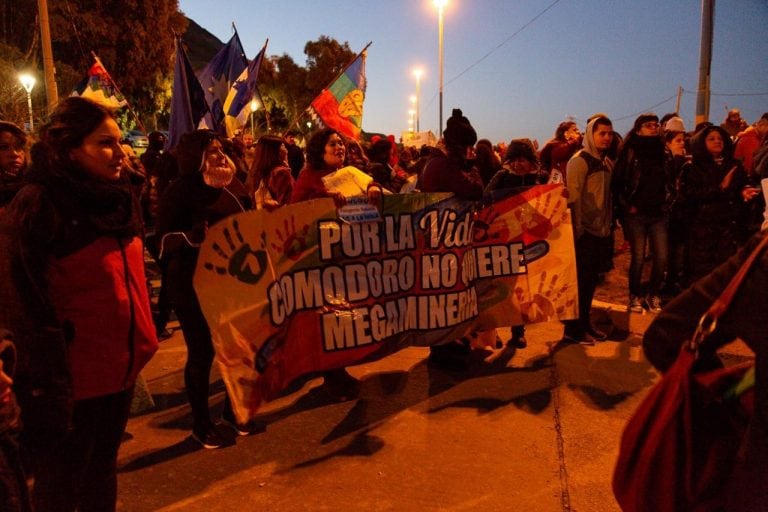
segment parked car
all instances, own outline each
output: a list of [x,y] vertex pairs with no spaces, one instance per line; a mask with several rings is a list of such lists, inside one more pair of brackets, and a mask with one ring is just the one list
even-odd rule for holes
[[147,136],[145,133],[139,130],[131,130],[125,134],[124,139],[129,144],[134,148],[147,148],[149,143]]

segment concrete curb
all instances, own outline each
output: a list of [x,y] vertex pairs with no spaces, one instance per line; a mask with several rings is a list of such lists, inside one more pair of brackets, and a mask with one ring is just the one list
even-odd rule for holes
[[597,300],[593,300],[592,307],[593,312],[598,311],[598,314],[607,315],[612,325],[617,329],[628,332],[633,334],[642,335],[657,315],[644,310],[642,313],[631,313],[627,311],[627,306],[610,303]]

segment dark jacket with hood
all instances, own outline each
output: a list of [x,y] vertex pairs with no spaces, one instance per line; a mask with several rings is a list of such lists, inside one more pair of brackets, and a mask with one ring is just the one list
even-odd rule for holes
[[577,240],[585,231],[597,237],[608,237],[611,233],[611,226],[613,217],[610,185],[614,162],[610,157],[610,150],[605,153],[598,152],[594,142],[593,129],[597,119],[593,119],[587,126],[584,139],[584,148],[575,154],[569,161],[567,165],[566,177],[568,196],[568,203],[571,209],[574,233]]
[[200,244],[204,241],[206,229],[233,214],[245,211],[250,208],[250,200],[245,186],[234,176],[230,183],[222,188],[214,188],[204,182],[202,172],[205,150],[215,137],[213,132],[206,130],[197,130],[184,135],[176,149],[176,157],[180,177],[171,183],[160,199],[156,227],[156,231],[160,241],[160,255],[162,259],[182,258],[189,263],[194,271]]
[[[685,203],[694,206],[693,224],[708,225],[718,224],[723,225],[734,225],[742,215],[743,205],[740,193],[745,184],[746,177],[742,164],[733,157],[733,143],[725,130],[716,126],[710,126],[697,133],[691,140],[692,161],[682,167],[680,179],[680,194]],[[723,139],[722,162],[716,162],[706,148],[705,138],[713,131],[719,131]],[[729,186],[723,190],[720,186],[726,176],[733,171],[733,178]]]
[[631,212],[651,216],[660,216],[668,213],[674,194],[674,180],[666,174],[664,141],[658,136],[642,136],[633,131],[625,140],[620,151],[612,176],[612,189],[614,196],[615,205],[622,217]]
[[476,132],[460,109],[453,109],[452,116],[448,119],[446,128],[443,135],[447,152],[435,151],[427,162],[420,178],[418,188],[423,192],[451,192],[461,199],[477,200],[482,198],[484,185],[479,172],[472,162],[464,157],[466,149],[474,145],[477,140]]

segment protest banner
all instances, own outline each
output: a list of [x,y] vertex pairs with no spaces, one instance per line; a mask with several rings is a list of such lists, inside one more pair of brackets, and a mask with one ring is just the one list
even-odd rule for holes
[[338,216],[332,199],[319,199],[282,207],[272,212],[261,210],[235,215],[210,228],[200,254],[194,285],[212,333],[218,363],[239,421],[251,419],[262,402],[276,395],[298,376],[376,359],[405,347],[444,343],[480,329],[577,317],[577,285],[571,221],[561,185],[541,185],[514,194],[504,190],[477,202],[458,200],[450,194],[397,194],[383,197],[380,220],[373,222],[350,222]]

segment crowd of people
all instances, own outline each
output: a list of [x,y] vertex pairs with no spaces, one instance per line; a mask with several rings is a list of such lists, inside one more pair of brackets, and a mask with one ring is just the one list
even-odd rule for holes
[[[372,176],[367,199],[377,205],[382,193],[447,192],[473,202],[494,191],[554,183],[562,184],[572,214],[578,284],[579,318],[564,321],[564,342],[594,343],[608,338],[589,321],[594,290],[613,260],[616,233],[620,230],[631,254],[627,311],[660,313],[665,302],[720,265],[761,229],[766,200],[759,183],[768,176],[768,113],[747,127],[730,114],[722,127],[704,122],[689,133],[678,115],[641,114],[625,137],[615,133],[609,116],[598,112],[587,121],[583,133],[573,120],[557,125],[553,138],[540,149],[535,141],[523,138],[495,145],[481,138],[460,109],[454,109],[437,147],[407,148],[390,136],[361,143],[327,127],[313,133],[302,150],[296,143],[296,133],[227,139],[208,129],[186,133],[176,147],[169,149],[163,132],[150,133],[148,149],[138,158],[124,144],[113,112],[84,98],[69,98],[62,101],[33,138],[12,123],[0,122],[0,263],[7,274],[0,296],[0,392],[0,466],[0,495],[25,509],[33,501],[37,511],[109,510],[115,507],[117,453],[139,372],[166,336],[170,310],[176,314],[187,348],[184,382],[193,417],[192,437],[205,449],[232,445],[237,436],[255,433],[255,425],[238,423],[227,398],[221,419],[212,418],[208,401],[214,350],[211,334],[193,287],[193,275],[208,228],[230,215],[252,209],[272,211],[287,204],[328,196],[340,207],[347,198],[326,188],[322,178],[349,164]],[[323,373],[325,390],[337,400],[356,398],[360,385],[344,368]],[[471,340],[462,339],[431,347],[430,361],[438,365],[459,363],[472,349]],[[150,304],[144,262],[145,247],[161,269],[162,290],[156,304]],[[524,326],[517,325],[508,343],[518,349],[526,347]],[[35,476],[31,497],[23,477],[25,471]],[[643,266],[651,260],[650,281],[643,281]]]

